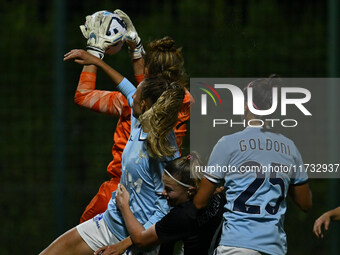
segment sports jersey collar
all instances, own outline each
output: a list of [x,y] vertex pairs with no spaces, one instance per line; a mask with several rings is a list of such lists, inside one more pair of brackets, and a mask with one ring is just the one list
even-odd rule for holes
[[139,136],[139,140],[146,140],[147,139],[147,135],[149,134],[143,132],[143,130],[141,127],[140,131],[141,129]]
[[252,129],[250,128],[258,129],[259,130],[263,128],[259,126],[248,126],[244,129]]

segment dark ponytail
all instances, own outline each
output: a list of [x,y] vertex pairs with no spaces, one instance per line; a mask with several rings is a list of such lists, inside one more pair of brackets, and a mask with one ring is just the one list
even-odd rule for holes
[[[258,110],[266,110],[271,108],[273,101],[273,88],[279,88],[281,85],[281,81],[280,76],[276,74],[272,74],[267,78],[258,79],[251,82],[248,85],[245,89],[245,98],[249,97],[248,96],[248,88],[251,87],[253,92],[252,98],[253,106]],[[263,131],[273,131],[273,129],[269,129],[268,125],[264,125]],[[269,115],[271,116],[265,116],[270,118],[273,116]],[[263,118],[261,115],[259,118]]]

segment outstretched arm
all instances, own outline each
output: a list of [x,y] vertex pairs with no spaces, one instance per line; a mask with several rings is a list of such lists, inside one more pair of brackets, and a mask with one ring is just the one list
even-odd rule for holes
[[97,77],[95,73],[86,71],[87,66],[85,66],[80,76],[78,84],[74,97],[74,102],[78,105],[89,109],[98,112],[119,117],[123,115],[126,116],[130,115],[129,107],[127,101],[123,95],[117,91],[112,91],[100,90],[96,89],[96,79]]
[[72,50],[64,55],[64,61],[70,60],[74,60],[74,62],[84,65],[95,65],[103,70],[111,79],[114,83],[116,85],[120,85],[116,87],[126,98],[130,107],[132,106],[132,102],[133,100],[132,96],[136,90],[136,88],[125,78],[123,76],[100,59],[94,56],[83,50]]
[[[130,112],[129,110],[125,111],[122,109],[129,106],[123,96],[120,93],[111,91],[96,90],[96,80],[97,66],[93,65],[85,65],[81,74],[74,99],[75,103],[83,107],[85,107],[98,112],[116,116],[121,116],[121,114]],[[121,41],[123,37],[120,33],[111,36],[107,36],[107,32],[111,24],[112,16],[104,11],[100,11],[88,16],[87,15],[85,24],[80,26],[80,28],[87,42],[87,52],[88,52],[95,56],[101,56],[102,59],[105,53],[112,45]],[[89,35],[96,35],[93,37]]]
[[336,221],[340,220],[340,206],[332,210],[328,211],[323,214],[315,221],[313,229],[314,234],[319,238],[323,238],[324,236],[322,232],[322,227],[324,227],[324,230],[328,230],[330,222],[332,221]]
[[144,59],[142,58],[138,59],[133,59],[132,62],[134,73],[136,80],[138,84],[143,80],[144,80]]
[[[80,49],[74,49],[64,55],[64,61],[72,60],[76,63],[84,65],[94,65],[102,69],[111,79],[117,86],[124,78],[123,76],[99,58],[92,55],[84,50]],[[88,68],[93,69],[91,66]]]
[[[129,113],[129,111],[123,111],[123,108],[128,108],[127,102],[123,95],[116,91],[112,91],[96,90],[96,80],[97,66],[90,64],[92,65],[85,65],[81,74],[80,77],[77,88],[74,98],[75,103],[83,107],[88,108],[94,111],[116,116],[121,116],[122,114]],[[76,61],[78,54],[80,55],[79,59],[83,58],[90,63],[94,62],[98,59],[85,52],[83,55],[83,51],[76,52],[72,51],[64,55],[66,56],[64,60],[74,59]]]
[[113,12],[116,14],[124,21],[127,27],[127,32],[124,36],[126,43],[128,46],[129,52],[132,62],[134,72],[138,85],[144,78],[144,61],[143,56],[145,52],[140,38],[129,16],[124,12],[121,10],[117,9]]
[[137,246],[141,248],[149,246],[158,243],[158,237],[155,228],[155,224],[145,230],[142,224],[140,224],[133,214],[129,206],[129,194],[124,186],[120,183],[116,192],[116,202],[117,206],[120,210],[123,216],[125,224],[127,228],[133,243]]

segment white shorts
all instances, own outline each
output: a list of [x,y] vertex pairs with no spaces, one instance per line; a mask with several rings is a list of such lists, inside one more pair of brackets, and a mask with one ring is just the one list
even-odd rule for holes
[[[76,228],[78,232],[82,238],[89,246],[94,252],[103,247],[104,246],[115,244],[119,242],[117,238],[110,230],[105,222],[103,218],[103,214],[97,214],[94,218],[80,224]],[[150,250],[141,252],[144,255],[154,255],[158,254],[159,246],[156,246]],[[128,250],[122,255],[127,255],[140,254],[140,250],[133,248]]]
[[94,218],[80,224],[80,225],[76,226],[76,228],[78,232],[82,238],[89,246],[93,251],[97,251],[100,248],[111,244],[115,244],[119,242],[119,241],[114,234],[110,231],[103,218],[103,214],[99,214],[94,217]]
[[217,247],[214,252],[214,255],[252,255],[261,255],[264,254],[260,252],[255,250],[245,248],[233,247],[225,246],[221,245]]

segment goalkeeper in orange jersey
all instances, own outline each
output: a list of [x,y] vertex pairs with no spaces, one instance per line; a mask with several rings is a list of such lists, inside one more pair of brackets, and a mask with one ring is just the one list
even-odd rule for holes
[[[149,43],[146,53],[145,53],[140,39],[130,19],[125,13],[120,10],[116,10],[113,15],[114,16],[109,31],[102,31],[104,40],[109,35],[111,41],[116,40],[116,44],[108,46],[104,43],[100,45],[92,39],[90,31],[99,22],[97,13],[87,17],[85,26],[80,26],[84,36],[87,40],[87,51],[92,54],[103,59],[105,53],[115,53],[119,51],[123,41],[127,42],[131,57],[136,80],[138,84],[146,77],[162,75],[170,82],[175,81],[184,86],[186,85],[186,76],[183,65],[184,61],[181,49],[176,47],[174,41],[168,37]],[[85,210],[81,217],[81,222],[91,219],[96,215],[105,211],[113,191],[117,189],[121,175],[121,156],[130,134],[131,118],[131,111],[126,99],[120,92],[110,91],[96,90],[96,74],[89,71],[92,66],[84,66],[80,78],[75,95],[75,102],[79,105],[95,111],[119,117],[113,139],[114,143],[112,149],[112,154],[113,158],[107,167],[107,171],[111,178],[100,186],[99,190]],[[180,148],[187,129],[186,123],[189,119],[190,115],[190,104],[194,102],[190,94],[187,90],[178,116],[178,121],[174,129],[177,139],[178,148]],[[123,28],[119,29],[120,24]]]

